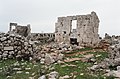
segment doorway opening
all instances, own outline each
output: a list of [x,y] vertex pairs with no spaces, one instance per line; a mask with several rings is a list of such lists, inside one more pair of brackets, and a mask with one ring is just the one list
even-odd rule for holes
[[70,44],[74,45],[78,45],[77,38],[70,38]]

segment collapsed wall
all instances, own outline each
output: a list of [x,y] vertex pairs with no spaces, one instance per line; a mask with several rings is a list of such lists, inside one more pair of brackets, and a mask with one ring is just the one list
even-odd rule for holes
[[0,59],[15,59],[13,58],[20,59],[25,59],[30,60],[28,59],[34,55],[32,54],[36,51],[33,49],[33,43],[28,40],[24,37],[20,36],[22,35],[14,34],[4,33],[0,33]]
[[[79,45],[84,46],[96,47],[99,42],[98,28],[99,26],[99,19],[95,12],[91,12],[91,14],[85,15],[68,16],[66,17],[58,17],[57,23],[55,25],[55,41],[59,43],[63,42],[68,43],[70,43],[72,40],[71,39],[75,40],[72,42],[77,42]],[[76,34],[73,34],[72,29],[73,31],[72,26],[72,22],[73,20],[77,20],[77,22],[76,26],[77,26],[76,30]],[[75,36],[73,37],[75,38],[70,37],[73,35],[77,35]]]
[[105,38],[103,40],[109,44],[108,51],[108,57],[102,61],[101,62],[101,63],[96,64],[98,65],[93,65],[91,68],[91,70],[94,70],[102,68],[105,69],[109,69],[109,67],[114,67],[114,68],[118,66],[120,66],[120,36],[114,36],[116,35],[110,36],[107,34],[105,34]]
[[55,38],[55,34],[53,33],[31,33],[31,28],[29,23],[27,26],[18,25],[17,23],[10,23],[10,26],[9,33],[13,34],[12,33],[18,34],[25,37],[29,40],[36,41],[41,44],[50,43],[48,42],[53,42]]
[[27,38],[33,41],[37,41],[42,44],[49,43],[50,42],[54,42],[55,36],[55,34],[53,33],[31,33],[29,37]]
[[19,25],[16,23],[10,23],[10,27],[9,32],[11,33],[15,33],[21,35],[25,37],[27,37],[31,32],[30,24],[26,25],[28,26],[23,26]]

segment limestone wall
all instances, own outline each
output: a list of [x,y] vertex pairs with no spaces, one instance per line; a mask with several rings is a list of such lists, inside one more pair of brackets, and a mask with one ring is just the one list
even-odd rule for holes
[[[30,24],[26,25],[28,26],[23,26],[19,25],[16,23],[10,23],[10,27],[9,32],[12,33],[16,33],[25,37],[27,37],[31,32]],[[13,27],[14,27],[14,28],[13,29]]]
[[55,34],[53,33],[31,33],[31,35],[29,35],[28,39],[30,39],[34,41],[38,41],[40,43],[46,43],[53,42],[55,38]]
[[95,12],[91,12],[91,14],[85,15],[68,16],[66,17],[58,17],[58,20],[56,24],[55,25],[55,41],[59,43],[63,42],[68,43],[70,43],[70,38],[73,38],[70,36],[74,36],[70,34],[73,34],[71,30],[72,30],[72,22],[73,20],[77,20],[77,24],[76,27],[77,25],[76,31],[77,31],[75,36],[77,39],[77,43],[78,41],[79,45],[84,46],[89,46],[96,47],[99,41],[98,29],[99,25],[99,19]]
[[[54,41],[55,37],[55,34],[53,33],[31,33],[31,29],[29,23],[27,26],[23,26],[19,25],[16,23],[10,23],[10,27],[9,31],[11,34],[14,33],[18,34],[22,36],[27,37],[27,39],[29,39],[30,41],[30,39],[34,41],[36,41],[40,43],[47,43],[53,41]],[[13,27],[14,27],[14,28],[13,29]]]
[[15,59],[13,58],[20,59],[25,59],[29,60],[30,57],[33,57],[33,53],[35,53],[35,50],[33,46],[34,44],[30,41],[26,39],[27,38],[20,36],[22,35],[14,34],[4,33],[0,33],[0,60],[3,59]]

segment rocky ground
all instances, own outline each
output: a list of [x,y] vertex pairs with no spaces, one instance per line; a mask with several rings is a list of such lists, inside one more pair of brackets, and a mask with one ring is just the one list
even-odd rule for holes
[[[68,52],[63,52],[64,58],[61,60],[59,60],[55,61],[52,57],[50,53],[49,52],[49,56],[47,55],[49,57],[43,57],[46,59],[41,59],[41,60],[35,62],[33,61],[24,61],[26,60],[19,61],[11,59],[9,60],[1,60],[0,71],[1,79],[34,79],[91,79],[89,78],[94,79],[102,78],[100,79],[108,78],[108,79],[110,78],[103,75],[105,72],[101,70],[99,71],[94,72],[89,69],[92,65],[96,64],[103,60],[103,59],[107,57],[107,52],[106,52],[102,50],[95,49],[89,48],[82,48],[73,51],[65,50]],[[46,60],[46,63],[45,61]]]
[[[105,38],[101,40],[101,43],[99,49],[98,48],[96,49],[84,47],[82,47],[74,45],[70,45],[62,43],[60,44],[53,43],[42,45],[36,44],[36,43],[18,35],[12,34],[0,34],[0,79],[115,79],[115,77],[119,77],[119,72],[120,68],[119,61],[120,54],[119,53],[120,45],[118,37],[111,37],[107,35],[106,36]],[[108,50],[110,51],[105,51]]]

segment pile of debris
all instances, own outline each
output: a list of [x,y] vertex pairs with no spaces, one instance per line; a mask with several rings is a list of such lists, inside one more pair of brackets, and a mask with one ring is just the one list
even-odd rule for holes
[[106,33],[104,38],[103,39],[101,38],[99,43],[98,48],[105,49],[103,50],[108,50],[109,46],[117,44],[120,42],[120,36],[114,36],[116,35],[110,36],[110,35]]
[[8,59],[8,58],[12,59],[16,58],[17,59],[25,59],[29,60],[29,58],[33,56],[34,51],[33,47],[33,43],[29,41],[24,37],[21,36],[21,35],[6,33],[1,33],[0,36],[0,59]]
[[[94,71],[101,68],[106,70],[108,76],[113,75],[111,76],[119,77],[120,79],[120,76],[118,76],[119,74],[117,73],[120,73],[120,68],[119,70],[120,66],[120,37],[118,36],[112,36],[112,37],[106,34],[106,37],[103,39],[111,45],[108,47],[108,58],[107,58],[103,61],[100,63],[96,65],[93,65],[91,68],[91,70],[95,70]],[[110,68],[115,69],[117,70],[112,70],[112,72]]]
[[37,79],[58,79],[59,75],[59,73],[55,71],[51,72],[48,74],[42,76]]
[[66,53],[68,53],[74,50],[80,49],[83,47],[68,44],[62,44],[52,43],[48,45],[44,45],[40,46],[40,44],[37,48],[38,52],[37,50],[35,54],[34,52],[34,55],[33,60],[37,60],[41,62],[42,64],[46,64],[49,65],[55,62],[59,62],[62,61],[65,56],[63,55]]
[[73,45],[63,44],[52,43],[48,45],[49,44],[41,45],[35,45],[34,41],[31,41],[26,38],[23,36],[17,34],[9,33],[1,33],[0,36],[0,59],[15,59],[13,58],[20,60],[24,59],[26,60],[30,60],[30,59],[34,61],[40,61],[41,63],[49,65],[59,60],[62,60],[64,58],[64,54],[61,54],[66,52],[68,53],[74,50],[80,49],[81,47]]

